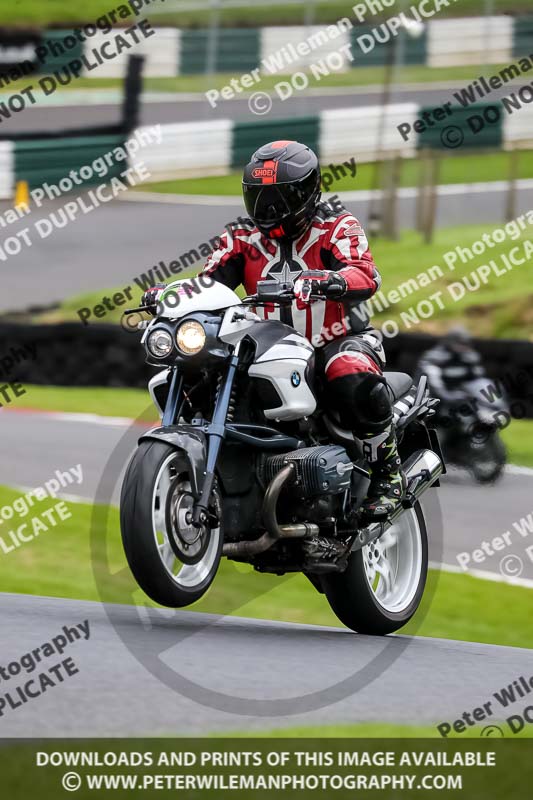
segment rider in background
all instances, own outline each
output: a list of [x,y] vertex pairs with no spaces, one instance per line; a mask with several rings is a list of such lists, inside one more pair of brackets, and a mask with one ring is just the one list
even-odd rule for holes
[[441,340],[438,344],[423,354],[417,366],[417,373],[427,375],[431,393],[445,405],[452,408],[468,399],[468,392],[464,388],[471,382],[487,376],[479,354],[473,347],[472,338],[468,331],[462,326],[454,326]]

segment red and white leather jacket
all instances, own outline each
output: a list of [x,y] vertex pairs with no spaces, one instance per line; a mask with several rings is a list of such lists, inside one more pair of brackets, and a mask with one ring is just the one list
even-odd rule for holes
[[248,219],[227,227],[220,240],[220,246],[209,258],[202,272],[233,289],[242,284],[248,295],[255,294],[258,281],[268,279],[291,283],[305,270],[336,270],[343,276],[347,284],[347,293],[339,300],[316,301],[301,309],[295,302],[288,308],[269,307],[256,309],[258,313],[268,319],[281,319],[304,335],[316,346],[351,333],[358,333],[368,327],[368,316],[364,304],[381,286],[381,277],[373,260],[363,228],[357,219],[343,208],[335,208],[327,202],[321,202],[309,230],[297,241],[267,239]]

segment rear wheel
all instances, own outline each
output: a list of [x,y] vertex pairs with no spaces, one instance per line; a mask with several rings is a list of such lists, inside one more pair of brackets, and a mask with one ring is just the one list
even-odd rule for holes
[[322,577],[322,584],[330,606],[341,622],[356,632],[374,635],[389,634],[403,627],[414,615],[421,601],[426,582],[428,566],[428,546],[426,526],[421,506],[417,503],[413,509],[406,510],[397,521],[380,539],[353,553],[350,557],[347,569],[342,573],[330,573]]
[[[194,503],[187,460],[183,453],[161,442],[146,441],[141,444],[132,459],[125,476],[121,494],[120,509],[122,540],[128,563],[139,585],[153,601],[169,607],[183,607],[195,602],[203,596],[213,581],[220,562],[223,540],[222,527],[211,527],[207,524],[198,529],[190,525],[190,516]],[[221,502],[218,491],[215,487],[210,504],[212,515],[220,520]]]

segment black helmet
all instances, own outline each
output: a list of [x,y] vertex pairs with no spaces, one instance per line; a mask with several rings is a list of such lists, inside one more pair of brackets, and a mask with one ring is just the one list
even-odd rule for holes
[[450,349],[460,352],[470,350],[473,346],[472,336],[466,328],[460,325],[456,325],[451,328],[444,337],[444,341]]
[[262,233],[270,238],[284,238],[297,239],[307,231],[315,214],[321,195],[321,177],[320,166],[316,155],[308,146],[292,141],[276,141],[265,145],[255,152],[245,169],[243,179],[243,192],[245,205],[249,216]]

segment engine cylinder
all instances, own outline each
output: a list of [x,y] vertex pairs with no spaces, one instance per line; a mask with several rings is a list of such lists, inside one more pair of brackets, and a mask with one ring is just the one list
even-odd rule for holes
[[353,464],[346,451],[341,445],[323,445],[325,446],[309,447],[265,458],[261,470],[261,478],[264,485],[268,485],[279,471],[288,463],[293,463],[295,467],[294,478],[290,485],[291,492],[295,491],[298,496],[307,498],[327,494],[338,494],[349,489]]

